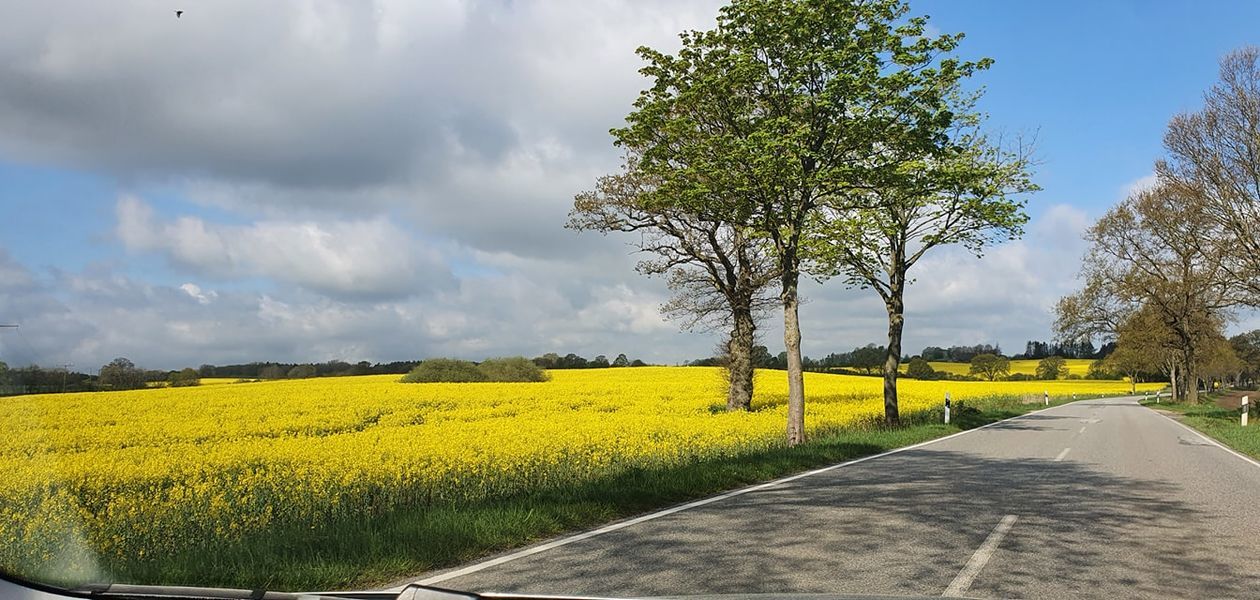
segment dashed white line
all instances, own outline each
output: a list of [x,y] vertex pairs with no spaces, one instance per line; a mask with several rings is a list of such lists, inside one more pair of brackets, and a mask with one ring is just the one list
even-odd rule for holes
[[990,559],[1004,537],[1017,520],[1017,515],[1006,515],[993,530],[942,594],[942,596],[962,596],[968,591],[975,579]]
[[1062,461],[1072,448],[1068,447],[1061,451],[1053,461],[1056,462]]
[[1078,432],[1079,433],[1084,433],[1085,429],[1086,431],[1086,426],[1082,426]]
[[718,495],[627,520],[614,523],[586,532],[554,540],[460,568],[434,574],[419,580],[408,580],[404,583],[385,589],[385,591],[399,591],[409,583],[418,583],[422,585],[433,585],[444,581],[478,572],[482,570],[563,546],[679,512],[695,508],[740,495],[765,489],[818,474],[934,444],[1050,410],[1069,405],[1065,404],[1037,410],[938,438],[813,470],[757,485],[738,489]]

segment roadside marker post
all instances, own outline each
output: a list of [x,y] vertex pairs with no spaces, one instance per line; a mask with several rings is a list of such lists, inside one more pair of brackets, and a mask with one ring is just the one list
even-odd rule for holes
[[1044,405],[1048,407],[1048,390],[1047,390],[1043,392],[1044,398]]
[[1241,400],[1241,426],[1245,428],[1248,424],[1249,402],[1248,396],[1243,396]]
[[950,393],[946,391],[945,395],[944,410],[944,424],[950,424],[951,410]]

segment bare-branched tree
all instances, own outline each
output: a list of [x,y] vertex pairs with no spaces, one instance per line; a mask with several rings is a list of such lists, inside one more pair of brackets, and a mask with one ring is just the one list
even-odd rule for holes
[[1210,233],[1213,225],[1202,196],[1188,192],[1181,186],[1162,182],[1151,188],[1137,191],[1108,212],[1085,235],[1090,244],[1081,275],[1086,284],[1083,290],[1058,302],[1057,326],[1061,336],[1101,335],[1115,339],[1123,325],[1140,310],[1148,310],[1167,331],[1176,352],[1173,376],[1181,375],[1187,401],[1197,402],[1198,371],[1205,346],[1219,335],[1220,327],[1238,301],[1237,282],[1229,273],[1229,243]]
[[1182,188],[1184,194],[1201,196],[1204,213],[1221,234],[1228,236],[1232,251],[1228,255],[1229,274],[1236,278],[1247,294],[1238,300],[1252,306],[1260,305],[1260,224],[1260,47],[1247,47],[1228,54],[1221,62],[1219,82],[1206,93],[1204,107],[1199,111],[1179,115],[1171,121],[1163,141],[1169,156],[1156,164],[1157,174],[1168,183]]
[[729,335],[723,346],[728,377],[727,410],[748,410],[751,405],[754,381],[753,351],[757,319],[760,313],[777,305],[772,286],[778,277],[774,259],[764,239],[751,234],[745,228],[692,214],[683,209],[645,201],[646,193],[655,188],[652,179],[637,169],[638,157],[633,153],[627,156],[622,171],[599,179],[594,190],[577,194],[567,227],[577,230],[638,233],[637,250],[652,255],[638,263],[637,271],[650,276],[665,276],[674,295],[662,308],[664,314],[681,322],[686,329],[708,329],[729,328]]

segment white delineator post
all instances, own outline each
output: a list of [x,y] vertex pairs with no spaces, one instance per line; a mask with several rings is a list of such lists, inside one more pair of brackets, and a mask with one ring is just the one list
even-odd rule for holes
[[1048,407],[1048,390],[1044,392],[1044,405]]
[[1248,423],[1249,404],[1249,400],[1248,396],[1243,396],[1241,400],[1241,426],[1246,427]]
[[951,410],[950,393],[946,391],[945,395],[944,410],[944,424],[950,424]]

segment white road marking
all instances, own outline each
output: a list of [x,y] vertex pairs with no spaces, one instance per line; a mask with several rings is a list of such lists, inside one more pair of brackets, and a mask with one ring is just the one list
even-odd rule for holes
[[969,590],[975,579],[990,559],[1005,536],[1018,518],[1014,515],[1006,515],[993,530],[942,594],[942,596],[962,596]]
[[1082,433],[1086,430],[1086,426],[1082,426],[1078,432],[1078,433]]
[[1152,410],[1156,414],[1164,418],[1189,431],[1207,443],[1223,450],[1255,466],[1260,467],[1260,462],[1252,458],[1242,454],[1226,446],[1185,424],[1173,418],[1163,414],[1158,411]]
[[868,456],[801,473],[758,485],[737,489],[726,493],[615,523],[590,531],[552,541],[470,565],[466,567],[438,574],[419,580],[414,580],[388,588],[382,591],[400,591],[408,584],[432,585],[470,574],[556,548],[666,516],[748,493],[762,490],[807,477],[933,444],[1047,411],[1064,407],[1073,403],[1068,403],[1041,409],[946,436]]
[[1066,455],[1067,455],[1072,448],[1068,447],[1061,451],[1054,460],[1054,462],[1058,462],[1063,460]]

